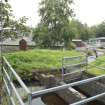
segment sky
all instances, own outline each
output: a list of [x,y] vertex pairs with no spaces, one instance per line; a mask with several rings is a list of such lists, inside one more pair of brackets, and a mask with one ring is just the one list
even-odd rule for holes
[[[74,17],[83,23],[87,23],[90,26],[98,24],[105,20],[105,12],[104,14],[105,8],[105,0],[74,0],[74,3],[73,8],[76,15],[76,17]],[[9,2],[11,5],[13,10],[13,14],[15,15],[17,19],[23,16],[25,16],[29,18],[29,20],[27,24],[31,26],[35,26],[40,22],[40,18],[38,12],[39,4],[40,0],[9,0]]]

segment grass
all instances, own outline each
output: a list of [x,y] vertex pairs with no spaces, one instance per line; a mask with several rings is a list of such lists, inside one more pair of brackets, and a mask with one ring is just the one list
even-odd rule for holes
[[57,69],[61,68],[62,60],[62,58],[66,56],[66,57],[69,56],[69,57],[76,56],[80,55],[81,54],[75,51],[68,51],[52,50],[48,50],[34,49],[36,50],[23,51],[12,53],[7,54],[5,55],[8,60],[14,69],[19,72],[27,71],[32,72],[30,71],[45,70]]
[[[89,66],[88,71],[87,72],[93,75],[101,75],[105,74],[105,70],[94,67]],[[105,55],[103,56],[102,56],[96,59],[97,60],[91,63],[91,64],[95,66],[97,66],[101,68],[105,68]]]

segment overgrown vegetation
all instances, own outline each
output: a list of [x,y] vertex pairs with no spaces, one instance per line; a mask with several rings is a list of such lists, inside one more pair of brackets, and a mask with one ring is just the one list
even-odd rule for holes
[[76,56],[80,55],[81,54],[75,51],[68,51],[52,50],[40,50],[36,49],[36,50],[25,51],[25,52],[23,51],[14,53],[10,53],[5,55],[8,60],[13,67],[15,69],[16,69],[17,72],[22,72],[27,71],[25,72],[41,71],[45,70],[60,69],[62,64],[62,58],[66,56],[66,57],[69,56],[69,57]]
[[[102,57],[97,58],[97,60],[91,63],[89,66],[89,68],[87,72],[94,75],[100,75],[105,74],[105,59],[105,54],[104,56],[100,56]],[[92,67],[94,66],[91,67],[90,65],[93,65],[98,67],[100,68]],[[104,69],[99,69],[102,68],[104,68]]]

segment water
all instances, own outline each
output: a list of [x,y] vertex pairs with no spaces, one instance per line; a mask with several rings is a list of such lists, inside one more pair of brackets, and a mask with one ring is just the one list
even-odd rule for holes
[[[96,57],[94,56],[89,56],[88,59],[88,63],[90,63],[96,60]],[[100,56],[104,54],[103,52],[97,52],[98,54],[98,56]]]
[[[43,101],[42,101],[40,97],[38,98],[36,98],[32,100],[32,105],[45,105]],[[29,90],[32,92],[45,89],[45,87],[41,86],[32,86],[27,88],[31,89]],[[21,97],[26,97],[27,95],[25,91],[21,88],[17,88],[18,91]],[[28,102],[26,100],[25,105],[28,105]]]
[[44,101],[45,104],[46,102],[46,105],[70,105],[66,102],[56,94],[54,93],[52,93],[47,95],[43,97],[42,96],[42,100]]

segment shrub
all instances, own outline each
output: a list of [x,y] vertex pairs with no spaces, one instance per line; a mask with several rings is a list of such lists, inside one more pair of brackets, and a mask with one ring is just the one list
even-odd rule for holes
[[76,47],[76,45],[72,42],[71,42],[67,45],[67,49],[70,50],[77,48]]

